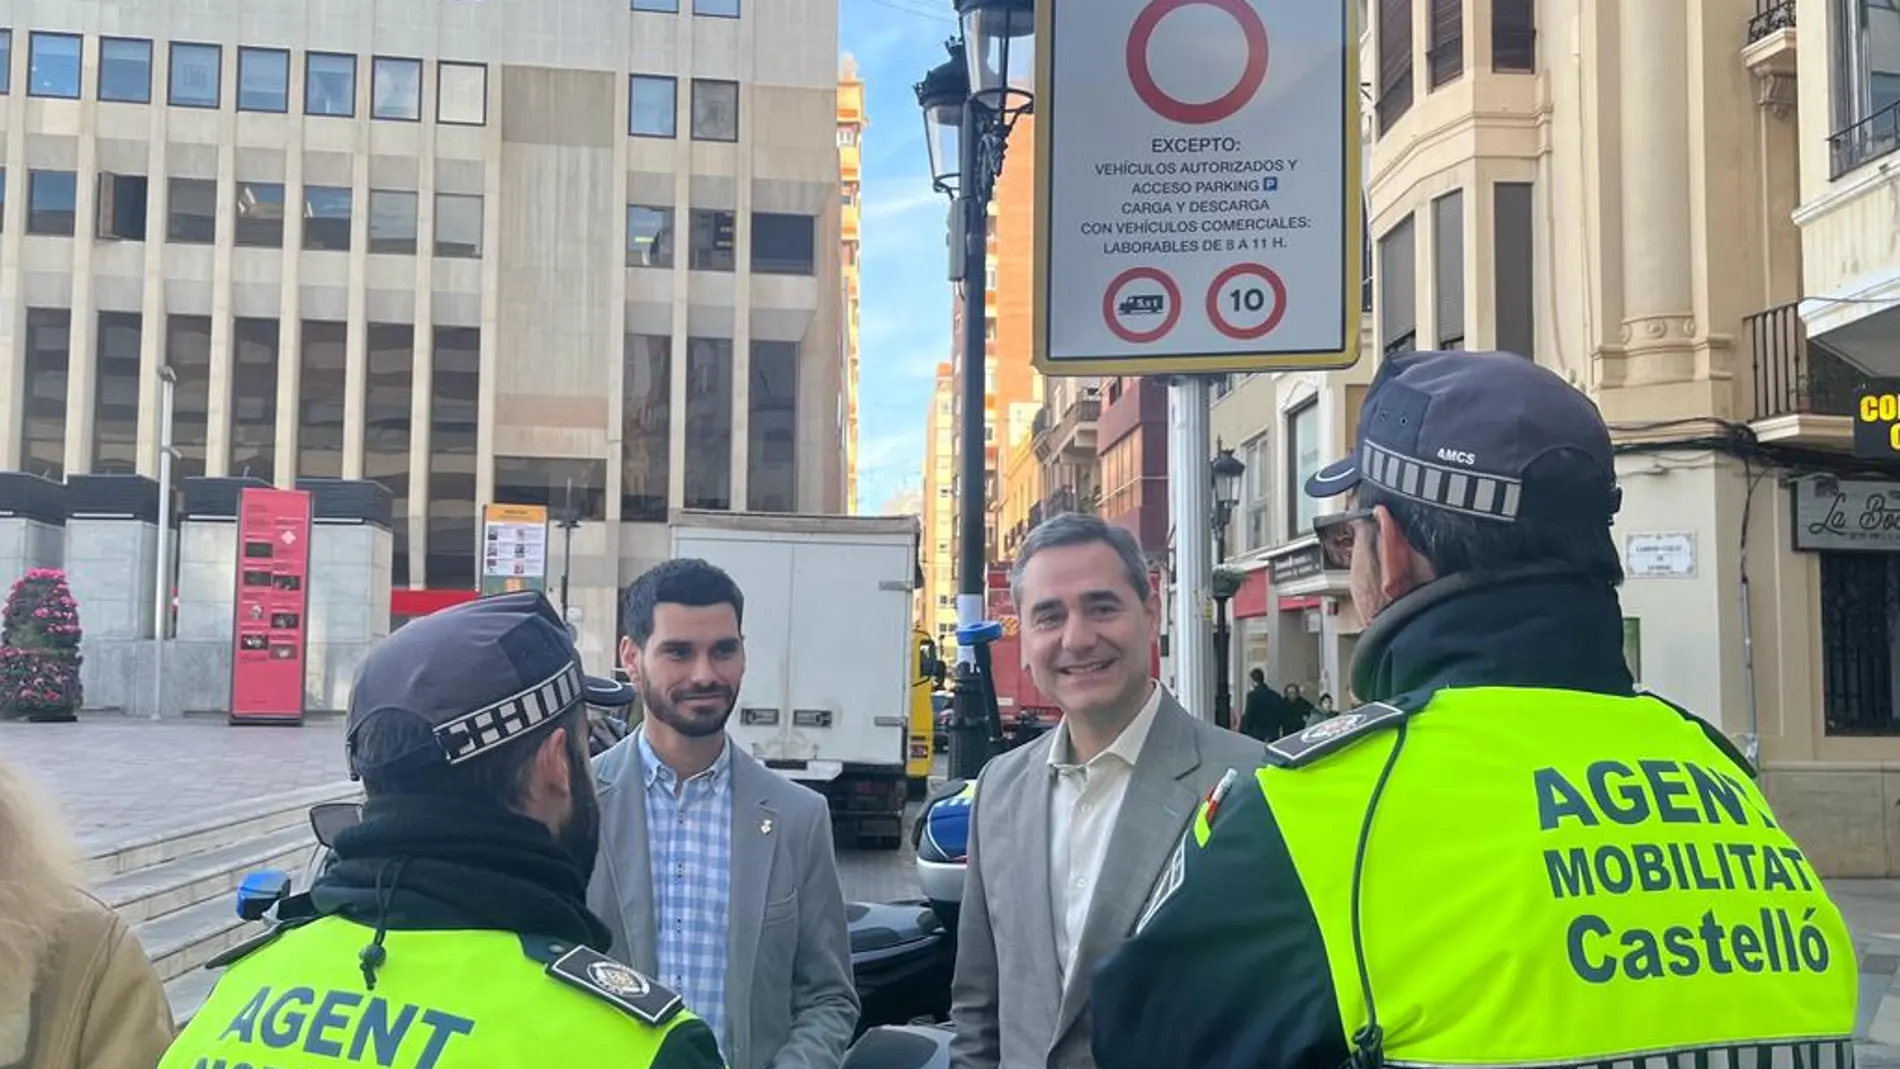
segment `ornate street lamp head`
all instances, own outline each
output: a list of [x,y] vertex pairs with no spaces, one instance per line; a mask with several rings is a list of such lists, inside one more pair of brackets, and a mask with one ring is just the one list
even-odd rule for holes
[[969,95],[973,100],[1002,117],[1006,125],[1031,107],[1033,95],[1027,88],[1011,84],[1012,65],[1027,66],[1023,59],[1034,54],[1030,42],[1034,29],[1035,0],[954,0],[962,31],[968,70]]
[[923,115],[933,188],[954,197],[959,189],[960,143],[963,109],[969,97],[968,74],[961,43],[952,41],[947,46],[951,58],[931,70],[913,87]]
[[1236,457],[1231,449],[1220,447],[1217,442],[1218,452],[1211,464],[1213,491],[1217,504],[1224,513],[1231,511],[1239,502],[1240,481],[1246,470],[1245,464]]

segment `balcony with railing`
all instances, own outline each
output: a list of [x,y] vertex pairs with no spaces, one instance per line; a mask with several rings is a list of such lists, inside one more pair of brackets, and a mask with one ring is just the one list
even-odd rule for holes
[[1756,0],[1756,10],[1749,20],[1741,53],[1745,65],[1754,77],[1758,104],[1782,119],[1791,116],[1794,109],[1797,65],[1796,0]]
[[1837,179],[1870,162],[1900,151],[1900,102],[1896,102],[1833,134],[1828,138],[1832,179]]
[[1751,424],[1760,440],[1819,446],[1844,446],[1851,443],[1851,422],[1857,390],[1866,376],[1844,358],[1809,340],[1796,301],[1749,316],[1744,322],[1752,358],[1754,404]]
[[[1066,398],[1054,398],[1039,409],[1032,424],[1033,444],[1038,460],[1045,464],[1064,462],[1093,461],[1097,446],[1096,423],[1101,413],[1100,387],[1092,383],[1081,387]],[[1051,403],[1062,404],[1067,401],[1060,412],[1052,412]]]

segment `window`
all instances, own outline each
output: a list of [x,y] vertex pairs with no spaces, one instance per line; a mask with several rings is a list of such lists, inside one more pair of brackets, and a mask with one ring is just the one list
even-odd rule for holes
[[303,248],[307,250],[328,251],[348,251],[350,247],[353,203],[351,189],[343,187],[306,186],[304,192]]
[[229,472],[233,477],[251,476],[267,480],[275,478],[277,404],[279,365],[279,325],[276,319],[236,318],[233,324],[230,413],[231,417]]
[[407,191],[370,190],[369,195],[369,253],[414,255],[417,247],[418,193]]
[[24,364],[20,451],[23,470],[59,481],[66,473],[65,441],[67,389],[70,367],[70,309],[28,308],[26,319],[26,348]]
[[373,119],[399,121],[419,121],[422,66],[420,59],[382,57],[374,57],[372,61],[371,114]]
[[731,339],[693,338],[688,340],[687,359],[684,495],[684,507],[724,510],[731,508],[731,475],[733,356]]
[[476,543],[478,539],[476,477],[481,335],[478,328],[434,327],[434,348],[430,387],[432,400],[430,417],[427,556],[424,571],[425,584],[430,588],[469,589],[477,588]]
[[494,482],[495,500],[515,504],[542,505],[548,508],[551,518],[558,518],[571,506],[580,521],[600,521],[605,519],[605,461],[597,459],[498,456],[494,460]]
[[679,9],[678,0],[630,0],[630,10],[666,13],[677,13]]
[[167,241],[194,244],[211,244],[216,238],[216,184],[214,180],[186,178],[170,178],[168,200]]
[[392,496],[392,586],[400,588],[409,586],[410,557],[408,513],[411,490],[410,481],[411,416],[414,379],[414,328],[408,324],[369,323],[367,327],[366,386],[364,401],[364,478],[383,484]]
[[1428,23],[1429,36],[1427,54],[1430,87],[1434,89],[1453,81],[1462,73],[1463,45],[1463,0],[1430,0]]
[[173,474],[180,479],[204,475],[209,411],[211,319],[203,316],[169,315],[166,322],[165,360],[177,377],[174,391],[173,438],[178,452]]
[[97,346],[91,472],[104,474],[132,474],[137,468],[142,319],[139,313],[100,312],[97,319]]
[[1246,443],[1241,452],[1245,469],[1242,479],[1240,510],[1243,518],[1240,547],[1242,552],[1267,547],[1270,538],[1268,522],[1271,493],[1271,476],[1270,455],[1266,436],[1262,435]]
[[623,479],[622,520],[628,522],[666,522],[670,491],[671,337],[629,334],[625,340],[623,378]]
[[12,30],[0,28],[0,94],[10,93],[11,88],[10,81]]
[[626,261],[628,266],[669,267],[673,266],[673,209],[634,204],[628,206]]
[[238,73],[237,106],[240,111],[283,113],[288,111],[290,55],[286,50],[243,47],[238,51]]
[[798,344],[787,342],[753,342],[751,348],[748,438],[747,509],[762,512],[793,512],[797,510],[797,439]]
[[235,224],[234,241],[237,246],[281,248],[283,243],[285,191],[281,183],[240,182],[237,186],[235,201]]
[[1414,230],[1413,217],[1408,215],[1380,238],[1378,245],[1379,322],[1382,353],[1387,354],[1416,349],[1416,281]]
[[104,240],[120,240],[145,241],[147,229],[148,178],[142,175],[121,175],[101,171],[96,177],[95,220],[95,237]]
[[815,220],[810,216],[774,213],[754,212],[752,218],[751,268],[754,272],[771,274],[812,275],[815,269]]
[[170,45],[169,102],[172,106],[214,109],[220,107],[221,45],[175,42]]
[[1535,359],[1535,285],[1533,187],[1530,183],[1499,183],[1494,186],[1493,252],[1495,277],[1494,292],[1497,349]]
[[1312,529],[1313,520],[1319,513],[1320,501],[1305,492],[1306,480],[1323,466],[1320,458],[1319,409],[1316,397],[1289,413],[1286,419],[1287,434],[1285,438],[1289,481],[1287,492],[1290,499],[1287,513],[1290,521],[1287,536],[1289,540],[1300,538]]
[[675,78],[637,74],[630,77],[629,98],[630,134],[637,136],[672,138],[676,136],[677,111],[677,82]]
[[434,255],[438,257],[479,259],[482,255],[483,219],[483,198],[475,195],[437,193],[435,201],[435,229]]
[[1412,73],[1413,69],[1412,0],[1378,0],[1377,48],[1378,54],[1378,98],[1375,106],[1380,134],[1386,132],[1411,106],[1413,99]]
[[1829,138],[1833,177],[1838,177],[1870,161],[1900,150],[1900,4],[1890,0],[1833,0],[1833,103],[1835,134]]
[[438,62],[437,119],[439,123],[477,126],[485,124],[487,99],[487,68],[484,64],[451,62]]
[[31,170],[29,174],[29,196],[27,229],[29,234],[72,236],[75,232],[76,194],[76,173],[68,171],[53,171]]
[[730,271],[734,269],[734,214],[726,211],[695,209],[690,212],[690,242],[689,267],[694,270]]
[[738,18],[741,13],[740,0],[694,0],[693,13],[698,16],[711,17]]
[[101,40],[98,96],[101,101],[147,104],[151,102],[152,42],[148,40],[105,38]]
[[851,127],[842,127],[837,132],[837,143],[839,147],[849,147],[857,145],[859,141],[859,131]]
[[305,114],[315,116],[350,117],[354,116],[356,57],[351,55],[312,52],[306,54]]
[[80,93],[83,37],[71,34],[32,32],[29,38],[29,96],[78,100]]
[[1531,72],[1535,70],[1535,0],[1492,0],[1492,70],[1500,72]]
[[341,478],[342,466],[348,327],[343,322],[304,320],[301,325],[301,367],[298,396],[297,477]]
[[1437,197],[1432,203],[1433,221],[1433,275],[1436,347],[1441,350],[1465,349],[1465,307],[1463,211],[1462,190]]
[[737,141],[739,134],[739,98],[737,82],[700,79],[694,79],[692,83],[692,137],[696,140],[721,141]]

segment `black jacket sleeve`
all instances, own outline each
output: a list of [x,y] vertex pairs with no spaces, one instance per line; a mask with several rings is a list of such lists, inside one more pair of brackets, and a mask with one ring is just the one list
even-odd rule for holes
[[1197,845],[1190,827],[1180,846],[1182,876],[1173,891],[1165,875],[1137,933],[1099,967],[1092,982],[1093,1050],[1099,1069],[1339,1069],[1350,1055],[1320,930],[1269,806],[1252,777],[1241,777],[1219,807],[1206,846]]
[[649,1069],[727,1069],[719,1050],[717,1041],[710,1027],[702,1020],[695,1019],[672,1029],[664,1038]]

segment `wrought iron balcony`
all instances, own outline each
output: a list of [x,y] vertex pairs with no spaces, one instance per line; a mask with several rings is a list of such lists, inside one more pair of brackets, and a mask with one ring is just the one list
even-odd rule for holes
[[1789,303],[1746,317],[1745,324],[1752,350],[1754,393],[1754,419],[1760,420],[1792,415],[1852,416],[1856,390],[1866,376],[1844,359],[1809,341],[1796,303]]
[[1747,28],[1747,43],[1753,44],[1782,29],[1794,29],[1796,25],[1796,0],[1757,0],[1755,14],[1750,18]]
[[1089,387],[1081,390],[1064,411],[1051,420],[1048,404],[1038,410],[1034,444],[1038,459],[1045,463],[1061,460],[1093,460],[1096,448],[1095,425],[1101,414],[1100,389]]
[[1874,113],[1829,137],[1831,177],[1836,179],[1867,163],[1900,150],[1900,102]]

